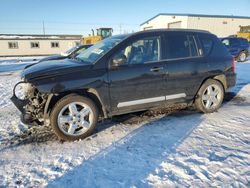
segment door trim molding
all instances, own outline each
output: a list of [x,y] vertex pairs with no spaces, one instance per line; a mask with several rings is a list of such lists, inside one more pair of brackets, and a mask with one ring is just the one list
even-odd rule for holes
[[186,94],[184,93],[178,93],[180,94],[175,94],[171,95],[163,96],[156,97],[143,99],[136,100],[123,102],[118,103],[117,107],[119,108],[124,107],[136,105],[148,103],[164,101],[169,100],[180,98],[185,98],[186,96]]
[[137,100],[130,101],[118,103],[117,107],[119,108],[123,107],[136,105],[148,103],[154,102],[165,101],[165,96],[161,96],[159,97],[149,98]]
[[186,96],[186,94],[184,93],[181,93],[177,94],[169,95],[165,96],[166,98],[166,100],[170,100],[180,98],[185,98]]

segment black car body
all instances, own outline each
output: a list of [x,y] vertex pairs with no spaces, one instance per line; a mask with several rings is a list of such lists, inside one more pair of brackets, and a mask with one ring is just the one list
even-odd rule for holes
[[73,58],[75,57],[88,48],[92,46],[93,45],[80,45],[76,46],[72,48],[71,48],[65,52],[64,53],[52,55],[41,59],[37,62],[40,62],[54,60],[62,60],[68,58]]
[[[205,31],[172,29],[174,30],[157,30],[145,31],[132,34],[115,36],[106,39],[89,48],[75,59],[67,59],[59,61],[49,62],[43,62],[29,67],[24,70],[22,75],[23,81],[26,85],[25,91],[26,95],[22,100],[16,96],[18,92],[20,83],[16,85],[15,92],[12,100],[22,113],[22,119],[25,123],[32,124],[42,124],[53,121],[58,122],[53,119],[59,118],[50,116],[59,113],[53,113],[53,109],[57,108],[59,103],[64,102],[65,97],[72,101],[72,93],[82,96],[92,101],[98,110],[100,116],[106,118],[111,117],[115,115],[138,111],[160,106],[179,103],[196,104],[202,112],[212,112],[216,110],[223,100],[224,92],[229,88],[235,85],[236,80],[235,65],[234,60],[220,40],[214,35]],[[198,98],[206,92],[201,89],[209,84],[211,83],[209,87],[216,86],[214,90],[221,90],[220,99],[217,106],[212,109],[205,109],[199,101],[197,103]],[[55,132],[59,132],[59,137],[71,140],[82,138],[63,134],[57,127]],[[211,100],[217,96],[210,96]],[[88,100],[88,106],[92,106]],[[84,136],[89,135],[89,131]],[[66,123],[65,126],[71,126]]]
[[225,45],[231,54],[231,55],[235,57],[237,61],[243,62],[246,61],[247,57],[249,56],[250,50],[250,46],[247,39],[243,38],[231,37],[227,37],[225,38],[221,38],[222,43]]

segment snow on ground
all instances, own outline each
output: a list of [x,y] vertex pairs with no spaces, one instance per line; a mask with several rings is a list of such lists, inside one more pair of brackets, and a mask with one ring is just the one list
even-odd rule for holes
[[12,104],[9,98],[12,96],[14,84],[21,80],[20,79],[19,73],[14,73],[12,74],[0,74],[0,110],[5,107],[10,105],[11,104]]
[[0,187],[38,187],[42,186],[55,187],[170,187],[179,186],[206,187],[211,186],[234,187],[250,187],[250,79],[250,61],[237,64],[238,79],[237,86],[227,96],[224,104],[218,112],[211,114],[201,114],[191,109],[183,110],[167,115],[161,115],[147,120],[141,123],[126,124],[122,122],[108,121],[100,124],[94,135],[82,141],[61,143],[50,133],[48,128],[42,127],[38,128],[35,136],[40,138],[34,141],[33,136],[21,131],[26,129],[19,124],[18,112],[8,99],[11,95],[12,86],[18,81],[18,73],[4,74],[0,75],[0,170]]

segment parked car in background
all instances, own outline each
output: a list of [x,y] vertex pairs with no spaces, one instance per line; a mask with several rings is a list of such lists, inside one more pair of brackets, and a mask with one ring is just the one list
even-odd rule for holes
[[91,46],[93,45],[78,45],[80,46],[76,46],[72,48],[71,48],[65,52],[64,52],[60,54],[53,55],[43,58],[38,61],[39,62],[54,60],[60,60],[68,58],[73,58],[75,57],[85,50]]
[[250,51],[250,47],[248,42],[247,39],[243,38],[231,37],[227,37],[225,38],[221,38],[222,43],[227,47],[230,53],[234,56],[236,60],[242,62],[246,61],[246,60],[248,56]]
[[204,113],[216,112],[222,103],[225,91],[236,84],[235,61],[226,48],[216,36],[208,32],[195,30],[167,29],[152,30],[123,35],[113,36],[97,43],[73,59],[67,59],[59,61],[38,63],[25,69],[22,74],[23,81],[16,84],[11,100],[22,113],[22,120],[25,124],[36,125],[50,124],[55,133],[63,140],[75,140],[84,138],[91,134],[100,118],[108,118],[116,115],[128,113],[183,103],[196,106],[198,110]]

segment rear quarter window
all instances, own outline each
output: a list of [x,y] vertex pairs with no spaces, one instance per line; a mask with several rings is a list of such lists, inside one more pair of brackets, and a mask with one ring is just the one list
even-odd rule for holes
[[206,36],[200,35],[199,38],[201,44],[203,49],[203,55],[207,55],[210,54],[210,53],[212,50],[214,43],[212,38],[208,36]]
[[205,56],[207,55],[215,57],[226,57],[231,56],[228,49],[226,47],[218,37],[212,34],[199,34],[198,37],[203,49],[203,55]]

